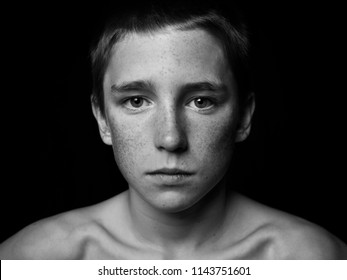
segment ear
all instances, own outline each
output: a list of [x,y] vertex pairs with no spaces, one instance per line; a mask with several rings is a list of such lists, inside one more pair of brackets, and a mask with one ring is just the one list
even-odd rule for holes
[[98,124],[100,136],[101,136],[103,142],[108,145],[112,145],[112,141],[110,129],[108,123],[106,119],[101,112],[99,107],[93,100],[91,101],[93,114]]
[[250,134],[252,117],[255,109],[255,98],[254,93],[251,93],[248,98],[246,102],[245,107],[242,111],[242,115],[240,116],[238,130],[237,128],[236,134],[237,132],[236,138],[236,142],[241,142],[245,140],[248,136]]

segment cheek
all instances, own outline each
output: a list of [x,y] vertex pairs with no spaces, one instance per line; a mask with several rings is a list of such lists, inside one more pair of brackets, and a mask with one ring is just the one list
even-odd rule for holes
[[211,169],[215,170],[224,169],[228,165],[231,158],[234,145],[235,137],[235,122],[233,116],[229,116],[220,119],[214,120],[210,120],[203,122],[196,126],[196,132],[194,133],[192,147],[195,155],[207,166]]
[[130,125],[125,122],[120,121],[116,122],[116,118],[110,119],[110,127],[112,135],[112,145],[114,153],[115,159],[119,168],[125,177],[134,176],[136,171],[136,166],[138,162],[141,162],[141,158],[144,157],[143,153],[145,150],[146,142],[143,138],[143,133],[138,132],[142,130],[139,124]]

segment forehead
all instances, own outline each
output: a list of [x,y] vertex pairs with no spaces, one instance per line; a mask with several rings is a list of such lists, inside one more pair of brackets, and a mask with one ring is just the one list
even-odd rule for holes
[[231,74],[226,57],[221,44],[216,38],[204,30],[198,29],[184,31],[171,29],[167,28],[153,33],[140,34],[136,33],[129,34],[114,46],[108,68],[105,75],[105,82],[112,82],[114,83],[135,80],[156,80],[161,82],[180,83],[190,82],[204,80],[209,80],[219,82]]

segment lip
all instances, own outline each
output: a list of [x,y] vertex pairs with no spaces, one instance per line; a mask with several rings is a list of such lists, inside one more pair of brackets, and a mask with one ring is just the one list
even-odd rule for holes
[[162,168],[152,171],[146,173],[149,175],[191,175],[194,173],[188,171],[176,168]]
[[154,181],[160,184],[167,185],[176,185],[181,184],[185,182],[190,179],[193,174],[194,176],[194,172],[192,172],[180,169],[174,168],[161,168],[163,169],[158,169],[153,171],[147,172],[146,171],[146,175],[150,176]]

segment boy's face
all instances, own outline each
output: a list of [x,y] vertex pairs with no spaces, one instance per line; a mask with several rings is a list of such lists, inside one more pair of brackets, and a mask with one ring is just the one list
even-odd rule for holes
[[102,138],[106,144],[112,144],[116,161],[130,188],[130,192],[142,201],[165,212],[178,212],[191,207],[220,182],[228,168],[232,154],[234,141],[243,140],[247,134],[239,125],[236,85],[221,46],[216,39],[203,30],[177,31],[167,29],[153,34],[135,34],[129,35],[115,46],[104,80],[105,108],[105,120],[95,107],[94,112],[97,118]]

